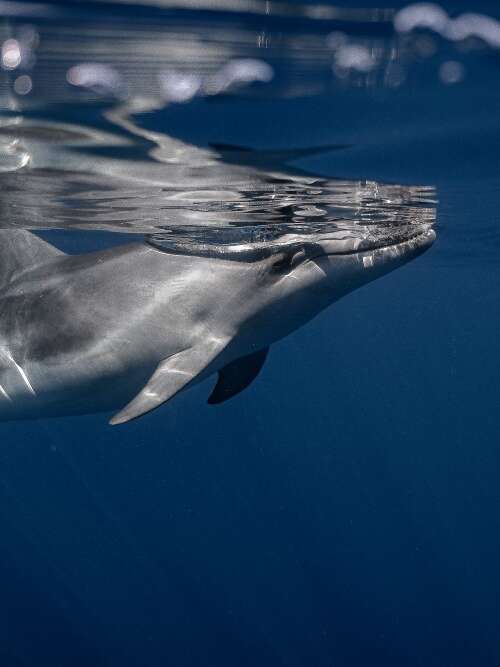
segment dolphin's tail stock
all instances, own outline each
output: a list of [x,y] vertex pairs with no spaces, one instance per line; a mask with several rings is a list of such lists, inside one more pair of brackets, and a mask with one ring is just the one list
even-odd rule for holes
[[28,268],[32,268],[39,265],[50,262],[58,257],[64,256],[64,253],[27,230],[13,229],[0,229],[0,289],[11,281],[15,274]]

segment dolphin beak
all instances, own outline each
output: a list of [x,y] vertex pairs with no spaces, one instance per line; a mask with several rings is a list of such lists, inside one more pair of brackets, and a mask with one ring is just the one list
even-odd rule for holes
[[431,225],[418,225],[410,233],[408,229],[401,230],[392,236],[382,234],[378,237],[369,235],[365,237],[352,237],[343,239],[333,238],[323,238],[320,242],[321,251],[318,256],[349,255],[370,255],[379,251],[386,253],[391,257],[395,257],[417,248],[427,248],[434,242],[436,235]]
[[[323,252],[312,260],[317,267],[332,280],[348,286],[348,291],[388,273],[410,261],[424,252],[431,246],[436,238],[436,232],[429,226],[417,228],[414,235],[395,243],[381,243],[371,248],[366,248],[366,244],[359,242],[357,249],[339,252],[338,245],[332,253],[328,243],[321,244]],[[344,275],[344,281],[340,276]]]
[[367,268],[379,263],[386,263],[397,262],[402,259],[405,262],[424,251],[432,245],[436,238],[436,232],[430,227],[404,240],[371,249],[361,250],[358,254],[363,261],[363,265]]

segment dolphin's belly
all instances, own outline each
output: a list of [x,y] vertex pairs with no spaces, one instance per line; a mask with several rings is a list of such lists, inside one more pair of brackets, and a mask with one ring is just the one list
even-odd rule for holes
[[[67,347],[62,346],[57,353],[38,355],[41,348],[36,340],[30,338],[30,346],[0,344],[0,420],[35,417],[91,413],[118,409],[130,400],[146,383],[160,361],[178,350],[178,343],[175,339],[171,341],[144,340],[130,334],[117,340],[112,331],[103,341],[82,342],[80,346],[66,338]],[[57,350],[58,340],[55,335],[52,349]],[[34,349],[38,354],[30,354]]]
[[63,287],[58,290],[11,291],[2,295],[2,310],[0,318],[0,419],[10,419],[88,413],[118,409],[130,400],[146,383],[160,361],[183,348],[188,328],[181,325],[169,330],[154,303],[145,301],[123,302],[119,312],[109,307],[111,295],[95,293],[92,298],[85,299],[83,307],[74,289],[65,293]]
[[137,365],[118,369],[77,366],[73,361],[64,368],[30,364],[23,367],[19,365],[0,371],[0,420],[48,416],[59,416],[116,410],[130,399],[144,385],[154,368],[154,364]]

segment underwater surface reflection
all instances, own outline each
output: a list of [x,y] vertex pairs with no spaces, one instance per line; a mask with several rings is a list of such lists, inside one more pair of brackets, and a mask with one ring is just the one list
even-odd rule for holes
[[444,667],[500,664],[499,489],[498,413],[499,299],[500,13],[495,2],[392,3],[392,7],[266,0],[0,1],[0,666],[202,667],[206,665],[352,667],[370,664]]

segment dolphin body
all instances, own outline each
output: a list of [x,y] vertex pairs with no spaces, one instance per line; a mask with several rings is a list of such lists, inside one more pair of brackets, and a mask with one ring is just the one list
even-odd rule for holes
[[276,243],[261,244],[257,249],[235,247],[166,251],[147,241],[128,243],[110,249],[74,256],[67,255],[27,230],[0,230],[0,420],[70,415],[119,410],[109,423],[119,424],[143,415],[175,396],[180,391],[218,372],[218,381],[208,401],[217,404],[244,390],[259,373],[270,345],[300,327],[340,297],[412,260],[430,246],[436,236],[430,225],[421,224],[396,237],[389,234],[363,238],[338,233],[283,237]]

